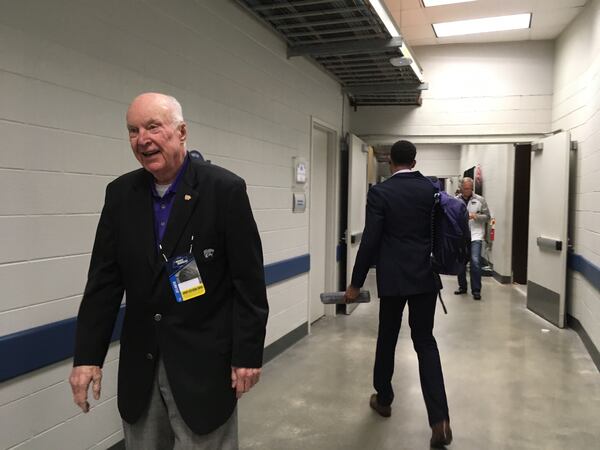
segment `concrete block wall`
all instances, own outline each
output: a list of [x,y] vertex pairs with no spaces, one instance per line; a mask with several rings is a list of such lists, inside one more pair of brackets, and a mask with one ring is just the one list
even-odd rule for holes
[[427,176],[436,176],[442,178],[446,178],[456,176],[460,174],[460,164],[461,148],[459,145],[447,144],[417,144],[417,162],[415,169]]
[[[571,210],[574,250],[596,266],[600,266],[600,66],[600,1],[592,0],[587,3],[584,9],[562,34],[556,42],[556,55],[552,128],[570,130],[572,140],[578,141],[575,166],[572,171],[574,191],[571,200]],[[600,291],[578,273],[571,271],[569,282],[568,312],[580,322],[594,343],[596,348],[600,348]]]
[[360,107],[351,116],[352,131],[371,144],[390,143],[401,137],[425,143],[450,143],[491,142],[492,137],[506,135],[525,135],[548,132],[550,126],[552,109],[554,44],[550,41],[528,41],[488,44],[461,44],[415,47],[414,52],[430,88],[423,92],[423,105],[419,107]]
[[[160,2],[156,0],[99,2],[68,0],[45,2],[26,0],[18,2],[3,2],[0,23],[0,177],[0,281],[4,289],[0,307],[0,336],[74,316],[83,290],[92,242],[106,184],[117,176],[138,167],[128,146],[124,117],[129,100],[148,89],[168,93],[180,99],[189,125],[189,147],[200,150],[204,156],[244,177],[262,237],[266,264],[308,253],[308,214],[291,214],[292,156],[309,158],[311,115],[342,130],[342,96],[337,83],[305,59],[287,60],[284,42],[234,3],[218,0]],[[115,389],[118,346],[113,344],[106,363],[103,396],[87,416],[78,413],[66,382],[71,361],[65,361],[0,384],[0,448],[106,448],[121,439],[120,421],[116,412]],[[267,336],[267,345],[307,321],[308,273],[269,288],[271,311]]]
[[481,166],[483,185],[483,195],[487,202],[492,217],[496,219],[495,234],[495,240],[489,249],[484,255],[493,264],[494,270],[498,275],[512,277],[512,237],[514,194],[514,169],[515,153],[513,144],[462,145],[460,164],[461,174],[467,169],[477,165]]
[[[461,173],[459,167],[461,151],[461,146],[454,144],[417,144],[417,153],[415,170],[418,170],[426,176],[435,176],[442,178],[456,177]],[[390,170],[388,162],[379,162],[377,165],[377,177],[390,177]]]

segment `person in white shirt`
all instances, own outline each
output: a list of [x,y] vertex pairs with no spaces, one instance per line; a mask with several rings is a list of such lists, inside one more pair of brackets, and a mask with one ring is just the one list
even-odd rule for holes
[[[472,178],[466,177],[462,179],[461,189],[461,193],[456,197],[465,202],[469,215],[469,225],[471,233],[471,247],[470,272],[471,290],[474,300],[481,300],[481,252],[486,230],[486,225],[490,218],[490,212],[486,200],[481,196],[474,193],[473,190],[474,183]],[[457,295],[465,294],[468,290],[465,265],[464,269],[458,276],[459,289],[454,292]]]

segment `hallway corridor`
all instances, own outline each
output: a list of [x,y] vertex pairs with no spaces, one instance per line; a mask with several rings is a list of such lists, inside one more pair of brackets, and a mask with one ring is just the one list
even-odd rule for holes
[[[525,306],[525,297],[516,289],[485,277],[481,302],[473,301],[471,296],[453,296],[456,281],[446,276],[443,294],[449,312],[446,317],[438,304],[435,332],[442,360],[455,442],[448,448],[461,450],[519,449],[571,450],[598,449],[600,445],[600,375],[576,333],[570,329],[560,330],[528,311]],[[390,420],[378,416],[368,407],[377,328],[378,299],[369,304],[360,306],[349,316],[325,317],[313,324],[311,334],[266,365],[260,383],[239,404],[241,449],[282,450],[350,449],[373,450],[428,449],[430,433],[419,383],[416,355],[412,347],[406,314],[397,347],[394,381],[396,396]],[[374,294],[374,275],[369,274],[368,285]]]

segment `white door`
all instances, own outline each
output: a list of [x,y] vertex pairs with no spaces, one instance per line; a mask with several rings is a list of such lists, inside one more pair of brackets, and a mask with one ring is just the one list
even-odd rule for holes
[[309,226],[310,234],[310,302],[309,306],[311,323],[317,320],[324,315],[324,306],[320,300],[320,294],[326,291],[326,263],[327,205],[327,173],[328,151],[328,133],[315,127],[312,134],[312,145],[310,169],[310,222]]
[[562,328],[565,324],[565,304],[568,242],[569,163],[570,159],[570,134],[566,131],[541,140],[532,146],[531,167],[528,257],[527,307],[550,322]]
[[[347,284],[350,283],[354,264],[360,244],[365,223],[366,209],[366,202],[368,186],[367,179],[368,155],[368,145],[354,135],[350,135],[349,142],[348,175],[348,205],[347,228],[346,242],[347,250],[347,267],[346,265]],[[357,304],[352,305],[346,305],[346,314],[356,308]]]

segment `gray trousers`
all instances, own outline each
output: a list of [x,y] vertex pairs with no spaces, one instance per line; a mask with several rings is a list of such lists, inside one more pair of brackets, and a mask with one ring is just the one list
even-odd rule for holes
[[226,423],[211,433],[204,435],[195,434],[185,423],[181,417],[175,402],[167,379],[166,372],[162,359],[158,363],[158,368],[148,408],[136,423],[132,424],[123,421],[126,449],[132,450],[238,450],[237,408]]

